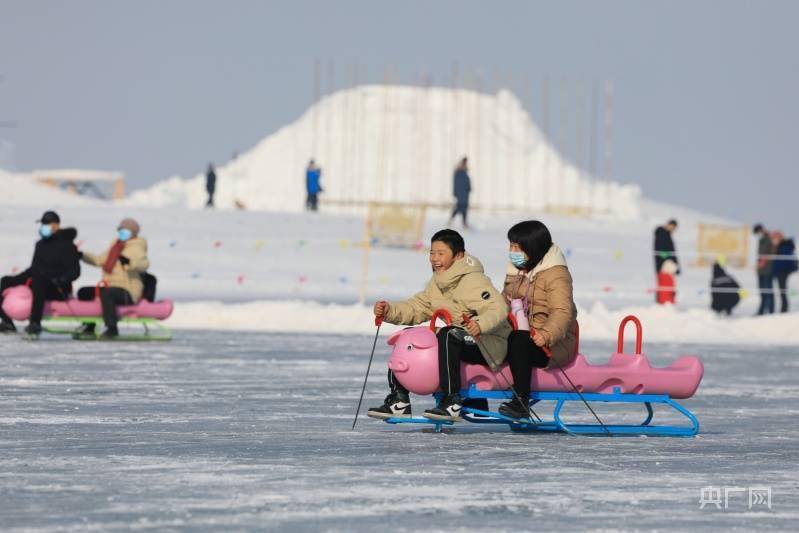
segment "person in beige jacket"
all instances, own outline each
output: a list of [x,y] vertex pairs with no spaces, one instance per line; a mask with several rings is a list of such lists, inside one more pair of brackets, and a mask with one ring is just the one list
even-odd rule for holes
[[[573,283],[564,255],[559,247],[554,243],[547,227],[538,220],[520,222],[512,227],[508,232],[510,262],[505,279],[503,294],[509,303],[515,299],[522,300],[531,331],[514,331],[508,338],[508,359],[519,399],[515,399],[500,406],[499,412],[514,419],[527,417],[532,370],[535,367],[557,368],[570,363],[576,354],[577,333],[576,308],[573,299]],[[544,350],[551,352],[551,357]]]
[[[505,361],[508,336],[511,330],[507,317],[508,307],[502,296],[484,273],[483,267],[478,259],[466,253],[463,238],[457,232],[448,229],[437,232],[431,239],[430,261],[434,275],[424,290],[407,300],[399,302],[378,301],[374,307],[375,315],[392,324],[415,325],[430,320],[436,309],[448,310],[454,325],[440,329],[437,334],[438,342],[440,386],[445,395],[437,408],[426,410],[423,416],[438,420],[461,420],[460,413],[463,401],[460,396],[460,362],[483,364],[495,370]],[[375,418],[406,417],[412,416],[408,392],[389,371],[390,392],[382,406],[369,409],[368,415]],[[470,320],[464,320],[463,315],[469,316]]]
[[82,261],[102,268],[102,281],[104,286],[100,288],[100,299],[102,304],[103,318],[106,328],[101,337],[110,338],[119,336],[116,306],[136,304],[142,297],[143,287],[141,276],[149,266],[146,240],[139,236],[140,226],[133,218],[124,218],[118,226],[118,237],[104,253],[97,255],[86,252],[82,252]]

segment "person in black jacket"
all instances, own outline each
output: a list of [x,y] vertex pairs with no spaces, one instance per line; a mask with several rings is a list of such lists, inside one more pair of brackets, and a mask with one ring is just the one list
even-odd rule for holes
[[206,175],[206,188],[208,195],[208,199],[205,207],[214,207],[214,197],[216,186],[216,179],[217,179],[213,163],[209,163],[208,169]]
[[724,314],[731,315],[732,311],[738,304],[740,300],[740,286],[736,280],[725,271],[721,264],[717,261],[713,266],[713,271],[711,283],[711,308],[719,314]]
[[663,265],[667,260],[671,260],[676,264],[677,268],[676,275],[680,274],[679,262],[676,253],[676,249],[672,237],[672,233],[677,230],[678,224],[675,219],[671,219],[664,225],[657,228],[654,234],[654,263],[656,276],[660,275],[663,269]]
[[471,185],[470,178],[468,174],[467,159],[465,156],[456,168],[453,180],[453,193],[456,200],[456,205],[451,216],[449,223],[451,224],[459,212],[462,216],[464,228],[469,229],[467,221],[469,202],[469,197],[471,190]]
[[54,211],[46,211],[38,222],[41,224],[39,230],[41,238],[36,244],[31,266],[20,274],[2,277],[0,281],[0,332],[5,333],[16,332],[16,328],[8,315],[2,311],[2,293],[6,288],[27,284],[29,279],[33,297],[33,302],[28,325],[25,330],[29,335],[38,335],[41,331],[41,322],[45,300],[64,300],[72,293],[72,284],[80,275],[79,252],[73,241],[77,236],[77,230],[73,228],[60,229],[60,218]]

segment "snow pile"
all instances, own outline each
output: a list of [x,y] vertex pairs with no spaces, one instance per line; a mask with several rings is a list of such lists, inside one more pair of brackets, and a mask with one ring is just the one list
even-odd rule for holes
[[[644,341],[694,343],[785,345],[799,345],[799,330],[795,326],[799,317],[794,313],[770,316],[732,319],[721,317],[706,309],[679,310],[670,306],[641,306],[610,310],[598,302],[588,309],[578,309],[581,339],[594,340],[616,340],[620,321],[630,313],[640,318],[644,331]],[[304,332],[342,334],[375,334],[371,306],[326,304],[292,301],[264,301],[230,305],[219,301],[186,302],[176,306],[174,316],[167,322],[173,328],[201,330],[210,329],[279,332]],[[627,349],[632,352],[635,330],[631,325],[626,333]],[[385,324],[380,332],[388,335],[400,327]]]
[[[471,199],[473,207],[495,210],[523,210],[549,208],[560,211],[589,210],[625,219],[637,219],[640,214],[640,191],[637,186],[598,181],[564,159],[545,138],[517,98],[506,89],[493,96],[463,89],[425,88],[402,86],[362,86],[329,95],[308,109],[298,120],[266,138],[251,150],[217,169],[217,206],[230,208],[241,202],[249,209],[277,211],[301,211],[305,200],[304,169],[311,156],[323,167],[323,202],[352,205],[374,200],[449,205],[452,201],[452,174],[454,165],[464,154],[469,156],[473,190]],[[129,203],[156,207],[180,205],[201,209],[206,201],[204,174],[185,181],[175,176],[130,196]]]

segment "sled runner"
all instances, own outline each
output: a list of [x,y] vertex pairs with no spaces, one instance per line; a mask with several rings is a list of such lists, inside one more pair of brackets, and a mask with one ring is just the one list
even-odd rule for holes
[[[99,340],[103,324],[101,302],[96,298],[90,301],[82,301],[71,297],[64,301],[53,300],[45,302],[43,320],[43,331],[56,334],[70,334],[77,340]],[[115,341],[169,341],[172,336],[171,331],[160,322],[172,315],[173,303],[170,299],[153,302],[142,299],[137,304],[125,306],[117,306],[117,314],[120,318],[120,336]],[[32,305],[32,291],[25,285],[8,288],[3,294],[3,310],[14,320],[28,320]],[[134,326],[144,329],[139,333],[127,333],[122,329],[127,325]],[[94,324],[94,333],[81,333],[80,325]]]
[[[537,414],[532,410],[530,419],[513,419],[494,411],[463,405],[464,420],[478,424],[503,424],[518,432],[557,432],[588,435],[693,436],[699,432],[699,423],[693,413],[674,400],[693,397],[703,376],[703,364],[695,356],[684,356],[665,368],[652,367],[642,351],[642,326],[637,317],[631,315],[624,318],[619,326],[617,350],[605,365],[591,365],[579,351],[573,361],[562,369],[533,369],[530,405],[533,410],[545,405],[552,406],[551,420],[536,419]],[[443,316],[451,324],[447,311],[440,310],[435,312],[429,328],[422,326],[404,329],[393,334],[387,342],[394,347],[388,365],[400,383],[414,394],[433,394],[438,403],[443,395],[438,390],[437,340],[434,331],[436,319]],[[459,392],[464,400],[498,400],[505,401],[513,398],[513,391],[507,388],[513,382],[509,367],[505,364],[495,373],[488,367],[476,364],[461,364],[461,378],[466,387]],[[641,422],[614,424],[596,418],[596,423],[571,423],[564,418],[564,408],[575,403],[575,407],[584,411],[586,406],[599,404],[640,405],[645,413]],[[405,418],[396,417],[385,420],[391,424],[418,424],[433,425],[437,433],[445,426],[451,426],[454,422],[421,417]],[[683,425],[654,424],[656,407],[662,406],[687,419]],[[624,353],[624,329],[630,321],[636,325],[636,341],[634,354]]]

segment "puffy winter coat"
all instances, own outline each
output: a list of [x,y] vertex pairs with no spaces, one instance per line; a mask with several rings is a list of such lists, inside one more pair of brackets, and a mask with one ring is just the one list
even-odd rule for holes
[[[129,263],[125,266],[118,260],[114,265],[110,274],[103,271],[102,279],[111,287],[123,288],[129,292],[134,302],[138,302],[142,297],[143,285],[141,277],[141,273],[145,272],[149,266],[149,261],[147,255],[147,241],[141,237],[135,237],[125,242],[121,255],[128,259]],[[83,252],[83,260],[88,263],[102,268],[115,241],[113,241],[107,251],[99,255],[95,255],[87,252]]]
[[665,227],[661,226],[656,229],[654,236],[654,245],[653,243],[654,252],[655,270],[656,274],[660,273],[664,262],[669,259],[675,262],[678,268],[675,274],[680,274],[679,261],[676,254],[676,250],[671,233]]
[[508,307],[502,296],[484,273],[483,266],[477,258],[467,255],[462,259],[458,260],[446,271],[434,274],[423,291],[404,301],[392,302],[385,318],[387,322],[395,324],[412,325],[419,324],[429,320],[437,309],[446,309],[452,317],[453,325],[464,327],[463,314],[470,315],[482,331],[479,346],[488,366],[495,370],[504,362],[507,352],[507,339],[512,329],[507,319]]
[[[783,239],[777,247],[775,254],[782,257],[773,261],[773,271],[774,275],[786,273],[789,274],[796,271],[798,266],[797,261],[795,245],[793,239]],[[785,256],[793,256],[789,258]]]
[[711,283],[711,307],[715,312],[730,311],[740,302],[740,296],[738,291],[740,287],[736,280],[729,275],[717,262],[713,267],[713,271]]
[[306,170],[306,189],[309,194],[315,194],[321,192],[322,188],[320,183],[321,173],[321,169],[318,167],[312,167]]
[[518,299],[526,300],[528,320],[532,328],[544,337],[552,352],[552,358],[548,367],[564,366],[574,358],[577,343],[576,330],[576,321],[577,311],[573,299],[573,283],[563,254],[560,248],[553,244],[539,264],[531,271],[526,273],[509,263],[505,280],[503,294],[507,300]]
[[36,243],[30,271],[49,280],[57,286],[71,288],[71,282],[77,279],[80,275],[80,267],[78,250],[73,242],[77,235],[77,230],[73,228],[63,228],[56,232],[50,237],[41,239]]

